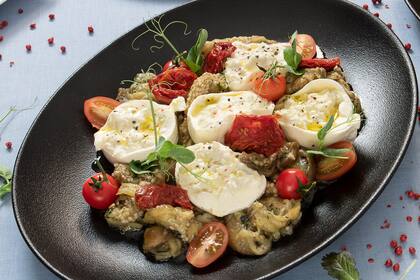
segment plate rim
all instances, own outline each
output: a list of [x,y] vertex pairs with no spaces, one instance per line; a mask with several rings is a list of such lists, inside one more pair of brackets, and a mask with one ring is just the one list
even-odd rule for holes
[[[394,175],[401,163],[405,155],[413,135],[415,127],[418,102],[418,96],[419,88],[415,69],[411,58],[404,48],[401,40],[392,30],[388,29],[383,21],[369,13],[371,18],[380,22],[383,24],[383,28],[390,36],[393,40],[400,43],[399,49],[409,69],[408,73],[410,76],[414,93],[411,97],[415,106],[411,110],[411,116],[408,133],[405,135],[402,147],[399,152],[394,163],[387,175],[373,194],[353,216],[333,234],[323,242],[292,262],[279,269],[276,269],[256,279],[270,279],[283,273],[302,263],[322,250],[347,231],[353,224],[357,222],[370,207],[378,198]],[[34,126],[46,108],[68,82],[71,81],[80,70],[92,62],[93,59],[101,54],[107,49],[115,44],[134,30],[149,20],[157,16],[170,12],[175,12],[180,9],[193,5],[197,2],[203,2],[207,0],[191,0],[183,4],[172,9],[168,9],[157,15],[144,18],[143,22],[124,33],[89,58],[74,71],[64,81],[47,100],[34,119],[23,139],[17,155],[13,169],[13,175],[17,171],[23,150],[32,131]],[[12,203],[14,217],[20,233],[28,247],[41,263],[57,276],[63,279],[71,279],[52,265],[49,262],[35,246],[30,239],[22,224],[16,200],[16,194],[17,176],[13,176]],[[363,8],[349,0],[339,0],[344,4],[364,12]],[[413,12],[413,10],[408,0],[404,0],[410,8]],[[332,2],[337,0],[328,0]]]
[[418,20],[420,21],[420,11],[415,10],[411,2],[411,0],[405,0],[406,5],[407,5],[413,14],[417,19]]

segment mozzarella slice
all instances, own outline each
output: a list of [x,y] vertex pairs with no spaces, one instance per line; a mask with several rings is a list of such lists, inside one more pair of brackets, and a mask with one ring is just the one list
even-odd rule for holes
[[[95,139],[94,144],[97,150],[102,150],[107,159],[113,163],[128,163],[132,160],[138,160],[142,161],[146,159],[149,153],[153,151],[155,147],[154,130],[152,114],[149,100],[131,100],[121,104],[112,111],[108,118],[106,123],[94,136]],[[153,107],[155,112],[158,138],[162,136],[166,139],[171,141],[176,144],[178,140],[177,118],[176,120],[175,111],[181,111],[186,109],[184,98],[180,97],[173,100],[170,106],[164,105],[153,102]]]
[[188,110],[187,119],[189,133],[192,139],[195,143],[217,141],[224,144],[224,136],[231,127],[236,115],[240,114],[253,115],[272,115],[274,108],[274,104],[262,98],[253,92],[249,91],[237,91],[235,92],[230,92],[202,95],[197,97],[192,103]]
[[255,201],[262,196],[266,187],[266,178],[243,163],[236,157],[238,153],[236,153],[226,146],[217,142],[205,143],[196,144],[187,148],[195,153],[195,161],[185,166],[189,169],[187,170],[178,163],[176,164],[175,175],[177,184],[187,191],[190,201],[197,207],[218,217],[222,217],[235,212],[249,207]]
[[279,101],[279,105],[282,109],[275,112],[280,116],[279,121],[282,128],[289,140],[298,142],[302,146],[309,148],[315,148],[319,143],[317,136],[318,131],[326,124],[331,116],[336,116],[331,130],[327,134],[324,140],[324,145],[329,145],[344,140],[352,141],[356,138],[358,129],[360,128],[361,119],[359,114],[354,113],[354,107],[348,95],[343,87],[336,81],[329,79],[318,79],[310,82],[297,92],[292,95],[286,95]]

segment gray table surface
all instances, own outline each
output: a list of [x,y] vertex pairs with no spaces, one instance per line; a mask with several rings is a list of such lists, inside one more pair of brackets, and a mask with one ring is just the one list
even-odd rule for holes
[[[5,19],[9,20],[9,26],[0,32],[4,39],[0,44],[0,53],[3,57],[0,61],[0,114],[13,105],[20,107],[31,104],[35,95],[39,99],[34,109],[14,115],[0,126],[0,164],[12,168],[20,145],[35,117],[54,92],[82,65],[99,51],[121,35],[140,24],[146,19],[187,2],[182,0],[88,0],[70,1],[36,0],[31,1],[9,0],[0,7],[0,20]],[[397,259],[401,262],[401,271],[398,275],[384,267],[384,260],[389,257],[395,259],[388,245],[390,239],[397,239],[402,232],[409,236],[408,245],[417,247],[420,255],[420,223],[416,220],[420,213],[419,201],[399,200],[407,189],[412,188],[419,192],[420,169],[420,131],[416,128],[414,135],[404,160],[390,183],[380,197],[358,222],[327,248],[295,268],[276,279],[329,279],[320,266],[321,257],[328,252],[338,250],[344,245],[354,255],[363,279],[397,279],[413,260],[406,250],[403,256]],[[55,275],[42,265],[29,249],[20,235],[13,214],[10,196],[0,202],[0,279],[56,279]],[[403,42],[410,42],[414,49],[410,54],[417,70],[420,71],[420,24],[410,12],[402,0],[383,0],[384,5],[374,8],[370,0],[353,0],[358,4],[368,3],[371,11],[379,12],[385,23],[392,23],[393,29]],[[420,279],[420,263],[418,263],[405,279]],[[2,143],[9,140],[13,141],[13,149],[7,152]],[[379,229],[385,218],[391,222],[390,229]],[[88,36],[87,26],[91,24],[95,27],[94,36]],[[55,36],[55,46],[48,46],[47,38]],[[62,45],[67,46],[67,53],[63,56],[58,49]],[[32,44],[32,52],[28,54],[25,50],[25,44]],[[54,13],[57,17],[52,23],[48,19],[49,13]],[[413,215],[414,221],[410,223],[404,219],[408,215]],[[36,30],[30,30],[29,26],[34,21],[37,25]],[[23,15],[17,13],[18,7],[24,9]],[[373,258],[375,263],[368,263],[368,258]],[[373,247],[369,250],[366,246],[369,242]],[[9,67],[12,60],[14,65]]]

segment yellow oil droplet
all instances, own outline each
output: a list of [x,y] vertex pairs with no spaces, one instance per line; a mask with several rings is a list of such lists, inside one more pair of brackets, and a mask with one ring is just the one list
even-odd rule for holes
[[145,132],[149,131],[153,131],[154,129],[153,124],[153,120],[151,115],[149,116],[148,116],[140,123],[139,130]]
[[297,95],[292,95],[292,98],[295,102],[302,103],[306,102],[308,98],[306,94],[301,94]]
[[198,114],[206,107],[213,104],[217,104],[219,100],[219,98],[217,97],[207,97],[204,102],[196,105],[192,112],[192,115],[195,116]]
[[321,124],[314,122],[312,122],[307,125],[307,129],[311,131],[319,131],[322,127],[322,125]]

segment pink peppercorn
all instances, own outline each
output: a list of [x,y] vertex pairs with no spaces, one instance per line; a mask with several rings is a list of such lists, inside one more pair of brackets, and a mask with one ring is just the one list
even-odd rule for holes
[[27,44],[25,47],[27,52],[30,52],[32,48],[30,44]]
[[55,14],[49,14],[48,16],[50,20],[54,20],[55,18]]
[[[404,46],[404,47],[407,51],[411,50],[411,44],[410,43],[406,43]],[[412,196],[408,195],[410,198],[415,194],[412,192],[411,191]]]
[[65,46],[61,46],[60,49],[62,53],[65,53],[66,51],[66,47]]
[[408,237],[407,236],[406,234],[401,234],[400,237],[400,241],[402,242],[406,242]]
[[373,15],[376,17],[379,17],[379,13],[377,12],[376,11]]
[[51,38],[47,38],[49,39],[47,40],[49,45],[55,44],[54,43],[54,37],[49,37]]
[[409,252],[411,255],[415,255],[416,253],[416,249],[413,247],[409,247]]
[[396,248],[398,245],[397,241],[395,240],[391,240],[390,245],[391,248]]
[[406,218],[407,222],[412,222],[412,216],[407,216]]
[[392,260],[391,259],[387,259],[384,265],[387,267],[391,267],[393,264]]
[[7,20],[3,20],[1,21],[0,22],[0,29],[2,29],[8,26],[8,21]]
[[398,272],[400,268],[400,265],[397,263],[393,265],[393,270],[394,272]]
[[373,258],[369,258],[368,261],[370,263],[374,263],[374,259]]
[[366,245],[366,246],[369,251],[372,247],[372,246],[370,243]]
[[11,150],[12,148],[12,142],[11,141],[7,141],[6,143],[5,141],[5,146],[7,150]]
[[1,43],[4,39],[4,36],[2,35],[0,35],[0,41]]
[[389,29],[392,29],[392,25],[393,24],[390,23],[386,24]]
[[401,246],[397,246],[394,251],[394,253],[398,256],[402,255],[403,251],[402,247]]
[[362,8],[363,6],[363,9],[368,10],[369,6],[368,8],[368,4],[363,4]]
[[30,23],[30,29],[33,29],[31,30],[36,29],[36,23],[32,23],[31,25]]
[[93,26],[88,26],[88,31],[89,33],[93,33],[94,31],[94,30]]

